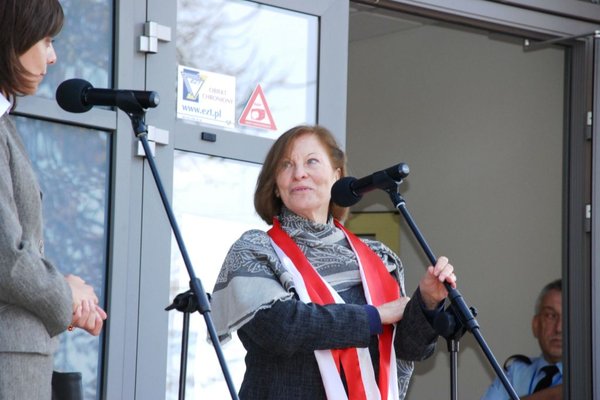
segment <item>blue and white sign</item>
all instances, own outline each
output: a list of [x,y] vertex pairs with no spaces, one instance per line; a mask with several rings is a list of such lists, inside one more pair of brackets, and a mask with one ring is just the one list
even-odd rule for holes
[[197,121],[231,128],[235,127],[235,77],[179,65],[178,73],[177,118]]

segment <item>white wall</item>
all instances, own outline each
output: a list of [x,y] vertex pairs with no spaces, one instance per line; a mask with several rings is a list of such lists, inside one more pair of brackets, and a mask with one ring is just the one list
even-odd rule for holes
[[[529,328],[535,299],[544,284],[561,275],[564,54],[560,48],[525,53],[518,41],[502,41],[474,31],[437,25],[428,26],[350,43],[349,60],[347,149],[351,176],[361,176],[400,162],[409,163],[412,172],[400,188],[409,209],[436,255],[447,255],[457,268],[459,289],[469,305],[478,308],[481,331],[499,362],[514,352],[535,355],[540,352]],[[458,384],[460,399],[478,399],[495,375],[471,333],[467,333],[460,342]],[[408,398],[417,400],[449,398],[450,383],[449,357],[445,340],[441,338],[435,356],[418,364]],[[400,254],[405,263],[407,288],[413,291],[424,271],[426,260],[407,227],[403,225]],[[354,209],[372,211],[389,209],[392,203],[382,192],[367,195]]]

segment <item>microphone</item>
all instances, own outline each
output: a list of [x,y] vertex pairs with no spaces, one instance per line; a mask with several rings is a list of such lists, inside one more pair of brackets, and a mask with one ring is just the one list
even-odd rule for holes
[[374,189],[387,189],[398,185],[409,173],[409,167],[406,163],[401,163],[359,179],[352,177],[345,177],[335,182],[331,190],[332,201],[339,206],[346,207],[352,206],[361,200],[363,194]]
[[66,111],[77,113],[81,113],[89,111],[94,106],[119,106],[118,102],[118,98],[123,95],[133,96],[142,108],[156,107],[159,103],[159,97],[157,92],[151,91],[118,90],[112,89],[99,89],[95,88],[88,82],[82,79],[70,79],[61,83],[56,90],[56,100],[60,107]]

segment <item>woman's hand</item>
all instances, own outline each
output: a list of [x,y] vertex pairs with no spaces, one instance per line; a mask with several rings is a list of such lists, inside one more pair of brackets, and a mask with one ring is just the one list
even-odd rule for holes
[[98,336],[102,329],[104,320],[106,320],[107,316],[106,312],[99,306],[92,301],[84,301],[78,306],[77,306],[73,314],[73,318],[71,323],[71,327],[77,327],[85,330],[94,336]]
[[74,275],[68,275],[64,277],[70,287],[72,292],[73,306],[73,311],[75,311],[75,308],[80,305],[83,301],[92,300],[94,304],[98,304],[98,299],[96,295],[92,286],[85,283],[83,279],[78,276]]
[[99,335],[107,316],[106,312],[98,305],[98,299],[92,286],[85,283],[85,281],[76,275],[67,275],[65,279],[69,285],[72,291],[73,303],[73,318],[71,323],[71,327],[77,327],[85,330],[95,336]]
[[454,267],[448,262],[448,258],[444,257],[440,257],[437,261],[435,266],[429,266],[425,274],[422,278],[419,284],[419,287],[422,299],[428,309],[435,309],[439,303],[447,297],[448,293],[443,283],[448,282],[454,289],[456,286],[456,276],[454,273]]
[[383,325],[389,325],[398,322],[403,316],[406,305],[410,299],[409,297],[400,297],[400,298],[391,302],[386,303],[376,307],[379,313],[381,321]]

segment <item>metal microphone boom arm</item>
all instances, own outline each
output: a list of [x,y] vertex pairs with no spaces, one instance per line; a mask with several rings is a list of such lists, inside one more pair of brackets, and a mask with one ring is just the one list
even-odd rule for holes
[[[467,305],[459,291],[446,282],[443,282],[448,292],[448,296],[451,306],[459,321],[468,331],[472,333],[482,349],[484,353],[512,400],[519,400],[519,398],[487,344],[480,331],[480,327],[471,310]],[[435,265],[437,260],[433,252],[414,221],[406,206],[405,200],[398,192],[399,186],[401,182],[395,181],[390,178],[388,184],[379,186],[387,192],[395,208],[400,211],[426,255],[431,265]]]
[[232,400],[238,400],[238,396],[221,347],[211,315],[210,303],[201,281],[196,275],[174,213],[166,193],[147,138],[147,127],[144,120],[145,116],[145,111],[131,92],[117,93],[116,105],[130,117],[133,131],[142,144],[147,161],[150,168],[165,211],[169,220],[171,227],[190,279],[190,290],[180,295],[166,310],[176,309],[184,313],[184,332],[183,330],[179,395],[179,399],[183,400],[185,396],[185,388],[187,347],[189,320],[189,313],[197,311],[203,315],[210,338],[217,357]]

